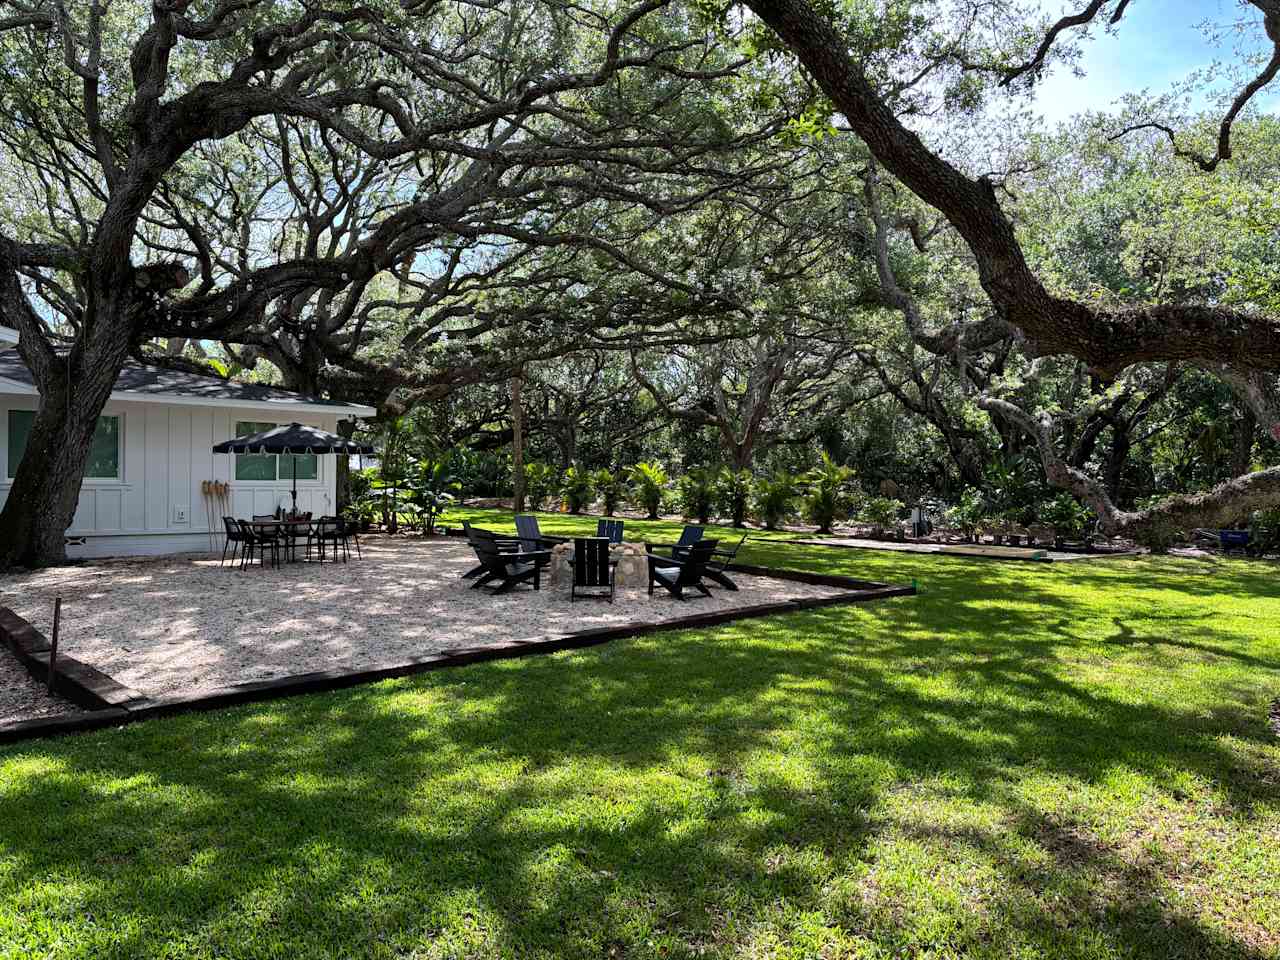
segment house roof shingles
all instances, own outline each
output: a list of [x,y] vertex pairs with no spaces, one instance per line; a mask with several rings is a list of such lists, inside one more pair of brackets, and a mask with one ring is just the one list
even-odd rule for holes
[[[112,397],[123,400],[170,400],[203,403],[222,406],[285,407],[312,406],[347,412],[352,416],[373,416],[373,409],[364,405],[316,398],[261,384],[238,383],[208,376],[127,361],[117,380]],[[17,351],[0,351],[0,380],[7,380],[34,389],[33,379]],[[0,393],[6,392],[0,383]]]

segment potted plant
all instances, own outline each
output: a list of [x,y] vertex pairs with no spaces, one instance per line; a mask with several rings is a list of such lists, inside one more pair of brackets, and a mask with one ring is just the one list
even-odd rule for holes
[[631,467],[628,473],[634,499],[646,509],[648,519],[657,521],[669,478],[663,466],[655,462],[641,462]]
[[830,534],[832,524],[837,516],[848,510],[851,500],[851,489],[855,474],[852,468],[835,462],[825,451],[818,465],[806,472],[801,479],[805,490],[804,503],[806,515],[809,521],[817,525],[817,534]]

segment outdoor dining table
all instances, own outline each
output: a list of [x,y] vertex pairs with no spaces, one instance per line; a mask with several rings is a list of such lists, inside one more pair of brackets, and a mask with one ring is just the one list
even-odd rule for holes
[[296,544],[298,539],[309,536],[312,526],[319,521],[304,519],[278,519],[262,520],[254,519],[246,522],[257,531],[265,531],[271,529],[277,529],[284,533],[288,546],[290,562],[296,561]]

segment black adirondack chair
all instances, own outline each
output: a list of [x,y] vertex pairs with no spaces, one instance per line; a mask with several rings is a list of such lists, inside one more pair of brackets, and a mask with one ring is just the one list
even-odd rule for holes
[[498,581],[492,592],[498,594],[508,592],[520,583],[531,582],[534,590],[540,590],[540,573],[543,565],[550,560],[550,551],[522,552],[516,553],[503,550],[497,542],[481,538],[471,544],[484,571],[472,585],[472,590]]
[[598,519],[596,535],[597,538],[606,538],[612,543],[622,543],[624,525],[624,521],[619,519],[605,518]]
[[571,602],[577,599],[579,589],[607,589],[608,593],[584,594],[613,602],[615,593],[615,584],[617,560],[610,560],[609,549],[610,541],[606,536],[595,538],[575,538],[574,557],[569,561],[573,569],[573,580],[571,590]]
[[700,525],[685,525],[680,537],[676,543],[655,543],[650,546],[655,548],[670,551],[673,557],[683,557],[687,552],[689,547],[703,539],[704,533],[704,527]]
[[707,564],[715,552],[718,540],[702,540],[685,549],[681,556],[663,557],[652,552],[652,547],[648,545],[649,581],[649,595],[653,595],[655,583],[661,585],[677,600],[685,600],[684,591],[691,588],[699,590],[704,596],[710,596],[710,592],[702,582]]
[[550,546],[570,542],[571,538],[556,536],[548,536],[541,534],[538,520],[535,516],[523,515],[516,515],[515,520],[517,536],[521,543],[522,552],[536,552],[545,550]]
[[[484,528],[472,527],[469,521],[464,520],[462,525],[469,545],[474,547],[476,540],[484,540],[498,544],[500,552],[518,553],[521,548],[521,542],[514,537],[509,536],[505,537]],[[481,575],[486,569],[482,562],[461,575],[463,579],[473,579]]]
[[726,572],[727,568],[734,562],[737,554],[745,542],[748,535],[744,534],[737,544],[723,550],[717,549],[708,563],[705,570],[706,577],[731,591],[737,591],[738,587],[729,577]]

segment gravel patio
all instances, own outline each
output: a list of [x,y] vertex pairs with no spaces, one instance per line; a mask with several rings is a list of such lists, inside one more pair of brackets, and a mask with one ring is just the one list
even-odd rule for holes
[[[643,588],[619,589],[616,603],[585,599],[570,604],[568,584],[535,592],[524,587],[500,597],[473,588],[460,575],[474,565],[474,555],[463,541],[377,537],[363,540],[363,559],[346,563],[292,563],[277,569],[220,567],[216,557],[189,556],[103,561],[0,578],[0,602],[49,635],[55,595],[63,596],[61,650],[153,699],[210,694],[240,683],[268,680],[322,670],[360,670],[457,647],[641,621],[652,622],[785,600],[834,595],[841,589],[737,574],[738,593],[715,589],[712,596],[679,602],[663,594],[648,598]],[[68,703],[46,699],[38,684],[14,682],[0,692],[0,722],[75,710]]]

